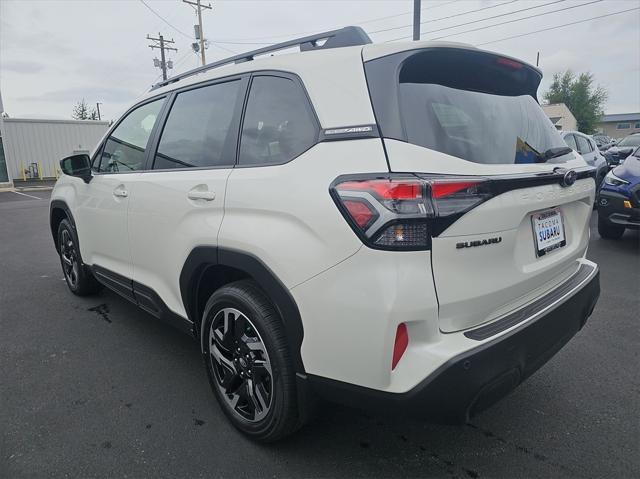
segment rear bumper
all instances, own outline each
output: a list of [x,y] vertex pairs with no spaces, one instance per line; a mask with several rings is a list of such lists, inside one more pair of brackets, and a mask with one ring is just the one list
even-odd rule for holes
[[393,393],[366,388],[315,376],[308,376],[308,386],[317,394],[326,399],[360,408],[388,411],[395,410],[437,422],[450,423],[463,423],[476,413],[486,408],[505,395],[544,364],[578,332],[592,313],[600,293],[599,273],[595,264],[589,263],[590,272],[587,279],[559,305],[497,337],[452,358],[412,389],[404,393]]

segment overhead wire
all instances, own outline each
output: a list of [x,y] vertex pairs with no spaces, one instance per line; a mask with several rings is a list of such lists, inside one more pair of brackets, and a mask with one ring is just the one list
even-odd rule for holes
[[[483,30],[489,28],[517,22],[533,18],[537,18],[546,15],[568,10],[582,7],[593,4],[602,2],[604,0],[595,0],[588,2],[570,6],[559,9],[519,18],[481,27],[463,31],[449,34],[437,37],[431,38],[428,40],[437,40],[467,33]],[[428,32],[429,33],[433,33],[436,31]]]
[[534,31],[493,40],[492,41],[476,44],[476,46],[482,46],[500,42],[513,39],[548,31],[554,30],[565,27],[583,23],[594,20],[598,20],[604,18],[621,14],[636,10],[640,10],[640,7],[632,8],[607,14],[605,14],[577,21],[567,23]]
[[145,0],[139,0],[144,6],[156,16],[173,29],[177,32],[186,37],[190,39],[194,39],[192,38],[194,37],[184,32],[173,25],[163,17],[145,2]]
[[[253,42],[253,40],[265,40],[283,38],[288,38],[316,33],[317,29],[313,31],[308,31],[291,33],[278,35],[254,37],[242,38],[222,39],[214,40],[219,43],[250,45],[265,45],[270,43],[268,42]],[[355,22],[358,25],[375,22],[405,15],[412,14],[414,11],[409,11],[401,13]],[[459,0],[451,0],[440,4],[427,7],[422,7],[421,10],[432,10],[449,5],[453,3],[459,2]],[[330,28],[325,28],[325,30],[332,30],[340,27],[332,27]]]
[[[434,23],[443,20],[449,19],[495,8],[503,6],[517,2],[518,0],[510,0],[508,1],[477,9],[458,13],[453,15],[427,20],[420,22],[420,26],[421,25],[429,23]],[[372,31],[367,33],[373,34],[404,28],[408,28],[413,26],[413,24],[409,24],[407,25],[393,27],[377,30]],[[556,0],[550,3],[557,3],[564,0]],[[531,7],[528,9],[535,8],[539,8],[537,7]],[[408,37],[412,37],[409,34]]]

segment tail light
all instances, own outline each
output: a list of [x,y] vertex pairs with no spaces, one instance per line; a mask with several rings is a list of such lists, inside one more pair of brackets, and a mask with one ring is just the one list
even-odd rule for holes
[[421,250],[430,248],[432,236],[436,236],[463,214],[492,196],[486,178],[443,177],[437,178],[390,174],[372,177],[347,176],[338,178],[331,187],[331,193],[339,208],[354,231],[368,246],[379,249],[406,250]]

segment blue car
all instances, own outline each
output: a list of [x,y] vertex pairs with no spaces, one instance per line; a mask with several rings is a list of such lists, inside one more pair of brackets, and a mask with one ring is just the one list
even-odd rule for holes
[[640,148],[638,148],[624,160],[622,164],[611,170],[605,177],[597,198],[598,220],[598,232],[602,238],[611,239],[619,239],[627,228],[640,229]]

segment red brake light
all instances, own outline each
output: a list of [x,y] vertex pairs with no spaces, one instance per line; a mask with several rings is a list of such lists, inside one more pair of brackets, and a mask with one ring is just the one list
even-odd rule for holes
[[332,196],[358,236],[369,246],[373,248],[389,250],[422,250],[431,248],[431,238],[439,234],[458,217],[493,196],[485,178],[469,177],[423,177],[407,174],[386,174],[375,178],[347,177],[343,181],[337,180],[331,188]]
[[513,60],[507,58],[501,57],[496,58],[496,63],[513,69],[520,69],[524,67],[524,65],[523,64]]
[[392,370],[394,370],[402,357],[408,346],[409,339],[407,327],[405,323],[400,323],[397,328],[393,351],[392,362]]
[[343,203],[352,218],[361,229],[365,229],[366,227],[372,220],[377,215],[365,202],[361,201],[349,200],[345,200]]
[[480,184],[480,181],[468,181],[464,182],[435,182],[431,185],[432,193],[432,198],[442,198]]
[[419,181],[401,181],[382,179],[365,181],[352,181],[339,184],[342,190],[362,191],[366,190],[375,192],[380,199],[397,200],[401,200],[421,198],[422,196],[423,183]]

